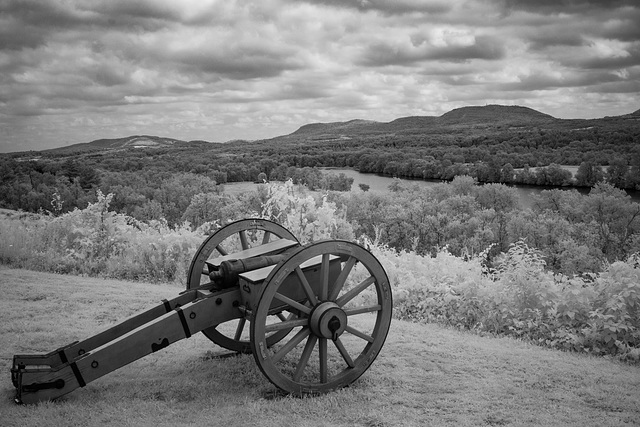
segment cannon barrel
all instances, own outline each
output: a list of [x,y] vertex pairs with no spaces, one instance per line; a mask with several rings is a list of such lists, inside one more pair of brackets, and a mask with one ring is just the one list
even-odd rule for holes
[[287,254],[280,254],[278,255],[270,255],[241,259],[225,260],[214,270],[209,273],[209,278],[222,288],[228,288],[238,284],[238,275],[246,272],[255,270],[276,264],[286,258]]

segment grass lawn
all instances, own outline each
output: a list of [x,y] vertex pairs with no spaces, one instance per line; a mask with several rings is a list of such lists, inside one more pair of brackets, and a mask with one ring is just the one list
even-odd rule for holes
[[513,340],[482,337],[436,326],[394,321],[382,352],[369,370],[348,388],[322,396],[299,399],[280,395],[258,369],[251,355],[219,357],[227,352],[216,346],[201,334],[175,344],[110,374],[53,402],[20,406],[13,403],[14,392],[9,371],[13,354],[47,352],[105,329],[114,323],[158,303],[161,299],[175,297],[182,289],[175,285],[138,283],[49,274],[0,267],[0,426],[69,426],[73,425],[162,426],[194,425],[225,426],[477,426],[489,425],[510,426],[607,426],[640,425],[640,368],[605,359],[544,349]]

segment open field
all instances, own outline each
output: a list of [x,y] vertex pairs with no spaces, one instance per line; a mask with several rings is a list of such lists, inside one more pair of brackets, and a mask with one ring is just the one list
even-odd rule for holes
[[136,425],[173,426],[179,425],[274,426],[475,426],[483,425],[596,426],[640,425],[640,367],[587,356],[548,350],[510,339],[480,337],[429,324],[425,325],[394,321],[386,344],[377,360],[363,376],[348,388],[322,396],[300,399],[281,396],[260,372],[251,356],[217,357],[226,353],[200,334],[162,350],[100,379],[54,402],[20,406],[14,404],[9,370],[12,354],[47,352],[78,339],[82,339],[182,291],[177,285],[137,283],[41,273],[0,267],[0,426]]

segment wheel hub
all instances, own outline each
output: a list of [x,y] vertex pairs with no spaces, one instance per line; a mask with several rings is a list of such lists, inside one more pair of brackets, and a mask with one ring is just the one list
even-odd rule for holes
[[335,302],[324,302],[315,307],[311,314],[309,323],[311,330],[317,337],[331,339],[335,341],[345,330],[347,326],[347,315]]

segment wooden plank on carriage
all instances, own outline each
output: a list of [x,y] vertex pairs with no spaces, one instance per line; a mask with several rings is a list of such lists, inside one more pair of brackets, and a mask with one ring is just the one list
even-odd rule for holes
[[208,263],[217,267],[224,261],[230,260],[245,259],[253,257],[276,253],[278,253],[300,244],[296,241],[285,239],[279,239],[268,243],[230,254],[212,259]]

